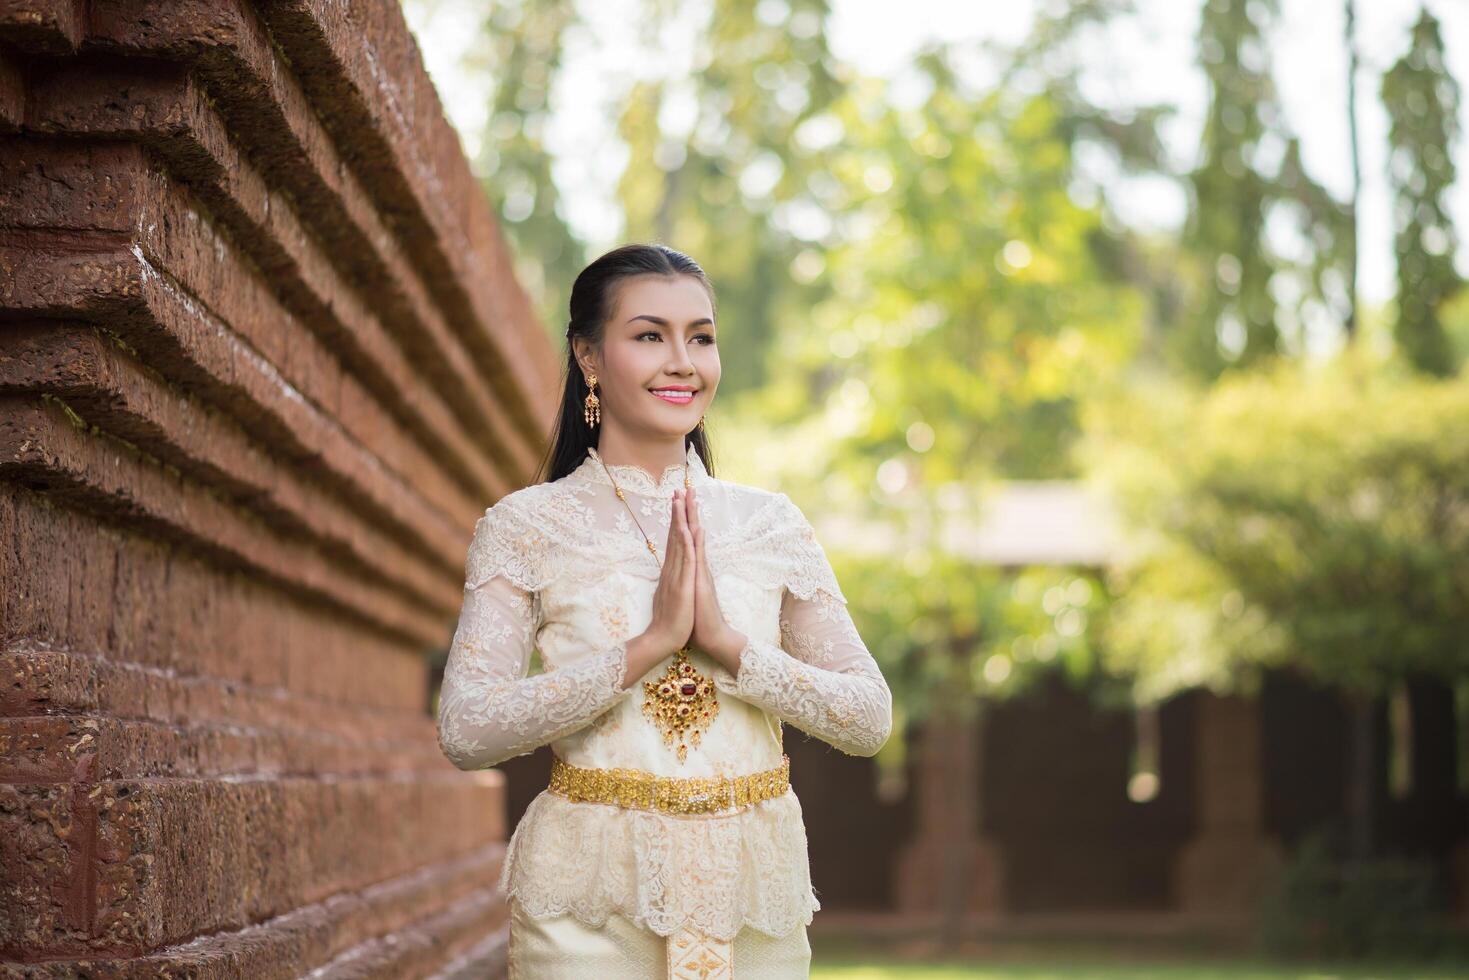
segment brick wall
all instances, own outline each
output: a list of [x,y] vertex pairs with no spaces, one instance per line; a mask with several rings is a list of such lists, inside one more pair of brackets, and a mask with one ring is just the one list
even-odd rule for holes
[[514,277],[510,255],[430,84],[396,2],[304,0],[0,0],[0,744],[0,975],[225,977],[490,975],[503,957],[504,906],[494,889],[505,834],[500,773],[459,773],[437,752],[424,654],[447,644],[459,608],[464,555],[475,518],[500,495],[532,479],[553,410],[559,360]]

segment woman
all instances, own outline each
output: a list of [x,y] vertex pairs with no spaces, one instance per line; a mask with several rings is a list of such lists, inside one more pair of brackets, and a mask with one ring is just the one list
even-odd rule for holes
[[[783,720],[853,755],[873,756],[891,732],[891,692],[849,617],[837,581],[810,524],[786,495],[714,478],[703,420],[721,378],[712,285],[692,259],[665,246],[634,244],[604,254],[579,274],[571,294],[567,371],[548,479],[505,495],[479,519],[467,554],[464,604],[446,664],[438,712],[439,744],[460,769],[483,769],[550,742],[555,754],[550,786],[531,802],[508,843],[500,884],[510,898],[510,978],[787,978],[808,976],[810,951],[805,929],[819,905],[810,883],[806,835],[782,743]],[[527,676],[531,648],[539,649],[545,670]]]

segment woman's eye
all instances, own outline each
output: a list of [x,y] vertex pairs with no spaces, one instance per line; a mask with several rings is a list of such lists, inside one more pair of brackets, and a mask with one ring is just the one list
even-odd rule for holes
[[[702,341],[706,345],[713,345],[716,341],[712,334],[705,333],[697,334],[694,339]],[[662,340],[661,334],[657,331],[650,330],[639,334],[635,339],[641,340],[647,337],[651,337],[657,340]]]

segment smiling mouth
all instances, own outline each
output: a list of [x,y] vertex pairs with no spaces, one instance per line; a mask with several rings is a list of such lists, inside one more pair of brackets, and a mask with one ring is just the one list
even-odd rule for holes
[[673,404],[682,405],[690,403],[698,392],[685,390],[669,389],[650,389],[651,393],[662,400]]

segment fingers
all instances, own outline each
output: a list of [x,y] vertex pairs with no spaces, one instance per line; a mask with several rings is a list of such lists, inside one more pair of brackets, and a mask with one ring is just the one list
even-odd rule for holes
[[688,524],[686,497],[684,492],[676,490],[672,502],[672,512],[667,552],[668,572],[681,587],[690,582],[693,565],[691,558],[692,544]]
[[680,545],[680,557],[682,564],[680,572],[692,583],[694,567],[693,538],[690,529],[690,507],[688,490],[678,492],[679,512],[678,530]]
[[687,505],[689,513],[692,543],[696,559],[696,564],[702,564],[705,560],[703,549],[704,537],[704,527],[700,504],[695,492],[690,488]]
[[665,625],[671,636],[686,638],[680,643],[686,643],[693,625],[695,592],[686,511],[681,494],[676,493],[670,505],[670,528],[658,583],[654,597],[654,618]]
[[670,571],[675,573],[680,570],[683,559],[683,540],[681,530],[681,525],[684,519],[684,508],[679,491],[675,490],[671,502],[671,512],[670,527],[666,549],[667,560],[670,567]]

